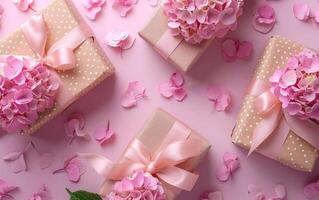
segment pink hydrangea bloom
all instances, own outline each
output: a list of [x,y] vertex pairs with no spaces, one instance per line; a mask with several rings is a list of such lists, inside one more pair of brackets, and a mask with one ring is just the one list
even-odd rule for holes
[[28,11],[34,3],[34,0],[12,0],[15,5],[16,5],[18,9],[24,12]]
[[237,25],[237,19],[241,14],[242,12],[240,3],[236,0],[222,0],[218,1],[210,0],[185,0],[181,1],[177,0],[164,0],[164,12],[168,19],[168,26],[171,30],[174,35],[181,35],[188,42],[192,44],[199,43],[206,39],[217,37],[223,37],[230,30],[234,30]]
[[87,17],[91,20],[95,20],[97,16],[102,10],[103,7],[106,2],[106,0],[82,0],[82,4],[84,8],[85,8],[87,12],[86,13]]
[[311,119],[317,121],[319,120],[319,57],[314,51],[306,50],[295,56],[290,57],[285,67],[276,71],[270,79],[272,87],[271,89],[273,93],[281,102],[283,107],[289,114],[294,116],[298,116],[302,119]]
[[3,129],[8,132],[13,132],[20,131],[27,128],[35,122],[38,118],[38,114],[48,109],[53,107],[59,87],[59,80],[56,74],[47,69],[42,63],[22,57],[8,56],[0,57],[0,124]]
[[141,170],[139,170],[135,172],[129,177],[127,177],[122,180],[115,183],[113,190],[104,200],[111,200],[138,199],[161,200],[165,200],[165,197],[164,190],[161,184],[158,179],[154,177],[149,173],[145,172]]

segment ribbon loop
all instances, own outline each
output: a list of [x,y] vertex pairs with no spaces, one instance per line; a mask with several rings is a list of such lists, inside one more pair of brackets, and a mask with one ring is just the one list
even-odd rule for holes
[[86,40],[89,36],[84,33],[79,26],[75,27],[71,32],[53,44],[51,48],[46,52],[46,48],[48,35],[48,31],[43,15],[35,15],[24,24],[22,26],[22,31],[29,45],[39,58],[40,61],[47,66],[52,68],[56,70],[68,70],[72,69],[76,67],[76,60],[74,50]]
[[270,88],[270,84],[264,81],[260,80],[255,80],[250,88],[249,94],[254,97],[253,103],[255,107],[256,111],[258,111],[262,119],[258,124],[254,130],[253,133],[252,143],[248,155],[249,155],[253,152],[262,144],[273,134],[277,134],[276,138],[281,141],[276,141],[271,144],[274,149],[268,148],[263,151],[268,155],[275,158],[274,152],[278,155],[281,149],[282,145],[286,139],[290,130],[295,131],[293,132],[302,138],[310,144],[317,148],[319,147],[319,125],[315,124],[309,120],[296,119],[296,117],[291,117],[283,110],[280,102],[275,95],[271,92]]
[[[173,125],[172,129],[169,132],[170,143],[161,146],[157,152],[153,154],[149,152],[141,141],[137,139],[133,140],[129,147],[127,149],[122,160],[117,163],[113,163],[107,159],[98,155],[92,154],[79,154],[86,158],[97,172],[105,177],[106,179],[114,181],[119,181],[133,173],[135,170],[142,169],[157,177],[162,181],[177,188],[189,191],[193,188],[198,178],[198,175],[178,167],[178,165],[189,159],[200,156],[203,151],[201,140],[185,137],[182,138],[180,133],[183,129],[186,136],[191,132],[186,128],[181,129],[182,125],[178,123],[178,125]],[[176,130],[176,140],[172,139]]]

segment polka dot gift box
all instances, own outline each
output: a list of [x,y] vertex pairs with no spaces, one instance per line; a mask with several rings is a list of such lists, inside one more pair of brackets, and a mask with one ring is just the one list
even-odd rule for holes
[[40,13],[33,16],[19,28],[0,43],[0,124],[1,128],[10,133],[20,133],[29,134],[34,132],[42,126],[60,113],[80,97],[85,94],[107,77],[113,74],[113,68],[110,62],[94,39],[93,33],[78,13],[71,1],[57,0]]
[[244,148],[249,150],[248,156],[254,152],[258,152],[270,158],[278,161],[292,168],[303,171],[311,172],[318,156],[319,139],[319,55],[314,51],[294,42],[284,38],[277,36],[271,38],[269,43],[266,48],[262,57],[257,65],[257,70],[248,90],[247,94],[242,105],[236,125],[232,134],[232,142]]

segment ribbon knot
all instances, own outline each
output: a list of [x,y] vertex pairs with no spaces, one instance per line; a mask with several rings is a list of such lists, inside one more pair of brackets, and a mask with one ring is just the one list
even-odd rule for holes
[[133,173],[137,170],[143,169],[159,179],[161,181],[176,188],[189,191],[193,188],[199,176],[178,166],[191,158],[194,158],[200,156],[204,150],[202,141],[197,139],[189,138],[190,130],[184,127],[183,125],[176,122],[171,129],[169,134],[172,140],[161,145],[159,149],[154,153],[150,153],[144,144],[138,139],[133,140],[132,142],[126,150],[120,162],[115,163],[102,156],[94,154],[80,154],[80,156],[85,157],[91,164],[94,169],[108,180],[115,181],[119,181]]
[[47,52],[46,49],[49,31],[47,28],[43,15],[35,15],[24,24],[22,26],[22,31],[29,45],[32,49],[37,55],[38,61],[47,66],[55,70],[61,70],[63,71],[72,69],[76,67],[76,58],[74,52],[74,50],[84,42],[87,38],[92,36],[87,34],[81,30],[80,26],[77,26],[62,38],[56,42],[50,47]]
[[281,148],[285,141],[290,131],[292,131],[300,137],[319,150],[319,126],[310,120],[301,120],[295,116],[291,116],[282,109],[281,103],[277,97],[271,92],[270,84],[267,82],[259,80],[255,80],[252,85],[250,90],[250,94],[254,97],[253,103],[255,108],[258,112],[262,119],[255,128],[253,132],[252,144],[249,151],[248,156],[253,152],[271,136],[276,135],[276,141],[272,141],[264,152],[269,156],[275,159],[277,158],[279,152],[281,152]]

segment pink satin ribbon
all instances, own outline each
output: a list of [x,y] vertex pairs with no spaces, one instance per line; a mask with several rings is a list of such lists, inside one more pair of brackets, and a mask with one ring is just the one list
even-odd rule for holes
[[40,62],[53,69],[58,70],[69,70],[75,68],[76,64],[76,60],[74,50],[84,42],[91,35],[88,35],[78,26],[73,29],[73,30],[50,47],[50,49],[46,52],[46,47],[49,31],[47,28],[45,21],[42,15],[35,15],[22,26],[22,31],[29,45],[39,58]]
[[255,80],[252,85],[250,89],[250,95],[254,96],[254,106],[256,110],[259,114],[262,119],[254,130],[253,133],[252,144],[248,154],[249,155],[253,152],[271,136],[276,137],[267,147],[262,149],[267,155],[273,158],[277,158],[279,152],[281,152],[282,145],[283,145],[290,131],[292,131],[300,137],[319,150],[319,125],[309,120],[300,120],[299,118],[291,116],[284,111],[281,106],[281,102],[277,98],[270,90],[270,84],[264,81],[259,80]]
[[[136,139],[131,143],[125,152],[121,161],[117,163],[114,163],[108,159],[102,156],[94,154],[80,154],[80,156],[85,157],[96,171],[108,180],[115,181],[119,181],[132,174],[135,170],[142,169],[150,173],[158,178],[162,181],[170,185],[180,189],[190,191],[194,186],[198,178],[198,175],[178,167],[182,163],[192,158],[200,156],[203,152],[202,142],[197,139],[188,138],[191,131],[180,123],[176,122],[173,126],[162,144],[156,153],[151,154],[140,140]],[[101,190],[104,191],[103,187],[107,187],[107,185],[103,185]]]

